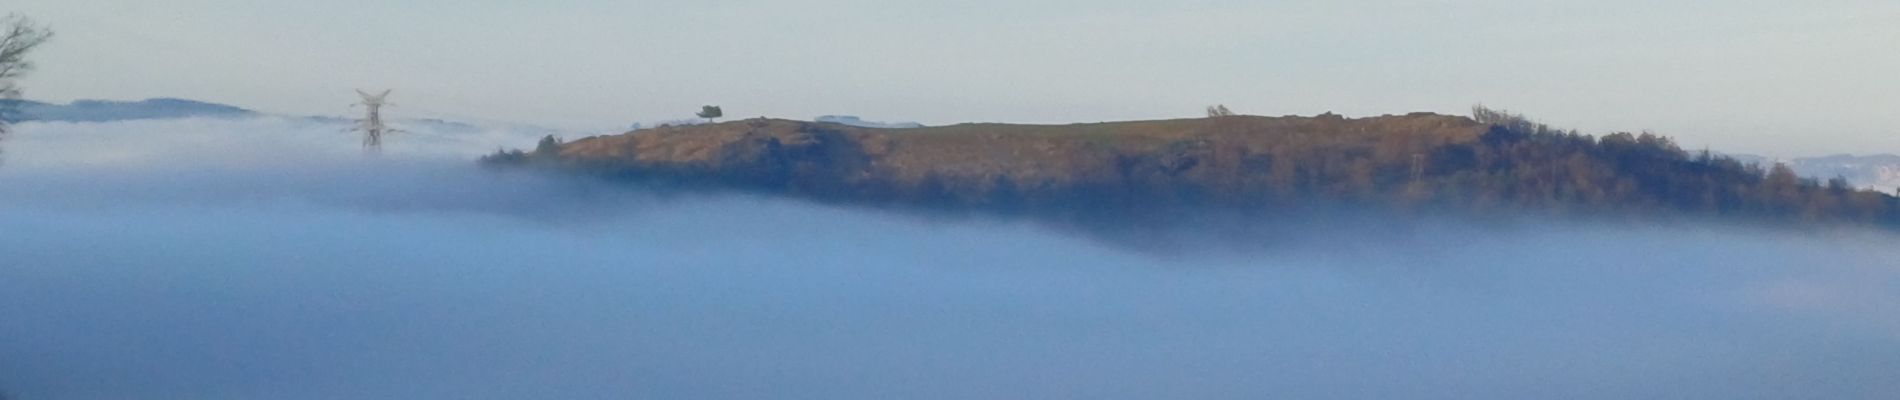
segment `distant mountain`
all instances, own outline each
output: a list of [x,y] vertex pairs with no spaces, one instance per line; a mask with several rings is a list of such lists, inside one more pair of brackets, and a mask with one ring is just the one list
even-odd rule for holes
[[[424,129],[436,132],[449,133],[472,133],[482,131],[482,127],[466,123],[433,118],[393,118],[386,120],[392,128],[409,130]],[[316,123],[353,125],[358,123],[358,119],[333,116],[307,116],[300,119]],[[552,132],[557,132],[551,129],[526,126],[512,127],[516,129],[531,129]]]
[[107,122],[133,120],[189,118],[193,117],[238,118],[259,115],[254,111],[229,105],[173,98],[155,98],[138,101],[78,100],[64,105],[25,100],[0,100],[0,107],[10,106],[14,109],[9,119],[16,122],[39,121],[66,122]]
[[[139,120],[193,118],[246,118],[270,115],[231,105],[174,98],[156,98],[138,101],[79,100],[63,105],[27,100],[0,100],[0,108],[13,107],[7,120],[14,122],[109,122]],[[471,133],[483,131],[483,127],[462,122],[431,118],[392,118],[388,120],[394,128],[449,133]],[[335,116],[283,116],[323,124],[355,124],[357,119]],[[522,125],[510,129],[544,131],[555,134],[558,130]]]
[[1791,165],[1797,173],[1824,179],[1837,176],[1844,177],[1856,185],[1890,193],[1900,186],[1900,155],[1886,154],[1864,156],[1840,155],[1795,159]]
[[1890,193],[1900,187],[1900,155],[1888,154],[1880,154],[1860,156],[1841,154],[1819,157],[1811,157],[1779,160],[1761,156],[1743,154],[1729,155],[1745,163],[1755,163],[1765,166],[1771,166],[1778,162],[1786,164],[1799,175],[1823,180],[1835,177],[1844,177],[1855,186]]
[[870,121],[862,120],[859,116],[839,115],[828,115],[815,118],[814,121],[824,123],[834,123],[857,127],[872,128],[904,129],[919,128],[925,127],[925,125],[914,122],[886,122]]

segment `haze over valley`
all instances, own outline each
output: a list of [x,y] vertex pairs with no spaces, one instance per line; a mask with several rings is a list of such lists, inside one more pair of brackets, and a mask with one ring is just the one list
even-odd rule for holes
[[931,3],[906,0],[775,0],[736,2],[315,2],[18,0],[0,7],[0,400],[233,399],[1893,399],[1900,388],[1900,135],[1898,3],[1857,0],[1746,4],[1703,1],[1071,1]]
[[539,132],[488,131],[443,143],[427,130],[393,141],[380,159],[368,159],[335,127],[301,120],[259,118],[20,124],[0,176],[0,257],[13,261],[0,270],[2,385],[19,398],[621,398],[892,397],[931,398],[1084,396],[1105,398],[1299,396],[1447,398],[1580,397],[1780,398],[1820,393],[1839,398],[1871,398],[1898,390],[1884,373],[1900,366],[1900,322],[1881,311],[1900,305],[1891,233],[1850,229],[1801,230],[1539,221],[1476,224],[1451,220],[1301,222],[1260,236],[1179,226],[1135,233],[1177,244],[1160,250],[1013,218],[939,216],[830,205],[762,195],[654,191],[599,180],[473,168],[472,154],[533,139]]

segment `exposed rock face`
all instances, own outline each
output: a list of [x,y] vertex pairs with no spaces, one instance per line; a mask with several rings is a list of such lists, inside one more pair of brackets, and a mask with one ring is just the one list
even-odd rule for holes
[[1475,141],[1487,128],[1467,118],[1429,114],[1354,119],[1329,115],[1317,117],[1233,117],[1048,126],[992,124],[970,124],[897,130],[766,119],[697,126],[649,129],[621,135],[586,138],[566,144],[561,150],[562,161],[618,175],[666,179],[705,180],[816,197],[864,200],[905,200],[983,204],[1017,201],[1109,201],[1137,194],[1149,200],[1233,201],[1270,192],[1272,187],[1295,187],[1320,174],[1308,168],[1360,168],[1368,191],[1376,180],[1404,179],[1408,166],[1374,166],[1366,161],[1374,156],[1409,160],[1450,143]]

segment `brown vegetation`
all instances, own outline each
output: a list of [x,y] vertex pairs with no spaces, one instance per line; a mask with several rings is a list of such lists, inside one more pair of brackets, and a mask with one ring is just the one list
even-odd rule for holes
[[1063,125],[972,124],[901,130],[761,119],[696,126],[659,128],[553,144],[531,153],[501,153],[484,159],[487,163],[556,166],[615,178],[673,184],[744,188],[822,200],[1073,214],[1119,215],[1182,207],[1209,207],[1238,210],[1290,210],[1317,204],[1371,206],[1389,210],[1433,209],[1482,212],[1511,209],[1587,214],[1744,216],[1789,221],[1848,221],[1894,225],[1900,217],[1894,197],[1850,188],[1842,181],[1820,182],[1795,176],[1787,167],[1761,168],[1704,152],[1691,156],[1665,137],[1616,133],[1599,138],[1550,128],[1521,117],[1479,107],[1472,118],[1422,113],[1353,119],[1327,114],[1315,117],[1224,116],[1211,118]]

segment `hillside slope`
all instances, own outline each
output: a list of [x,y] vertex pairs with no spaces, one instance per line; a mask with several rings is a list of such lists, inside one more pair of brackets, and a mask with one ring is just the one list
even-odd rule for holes
[[1899,215],[1895,197],[1797,177],[1785,167],[1766,168],[1704,153],[1691,156],[1663,137],[1622,133],[1596,137],[1552,129],[1510,114],[1481,110],[1478,119],[1424,113],[1351,119],[1329,114],[1315,117],[1232,117],[1062,125],[969,124],[909,129],[874,129],[833,124],[763,119],[684,127],[659,128],[561,143],[549,142],[532,152],[503,152],[483,159],[488,164],[545,166],[649,183],[737,188],[831,201],[1074,215],[1126,217],[1185,207],[1287,212],[1319,206],[1376,207],[1389,210],[1450,210],[1480,213],[1508,209],[1594,214],[1739,216],[1786,221],[1841,221],[1893,225]]

